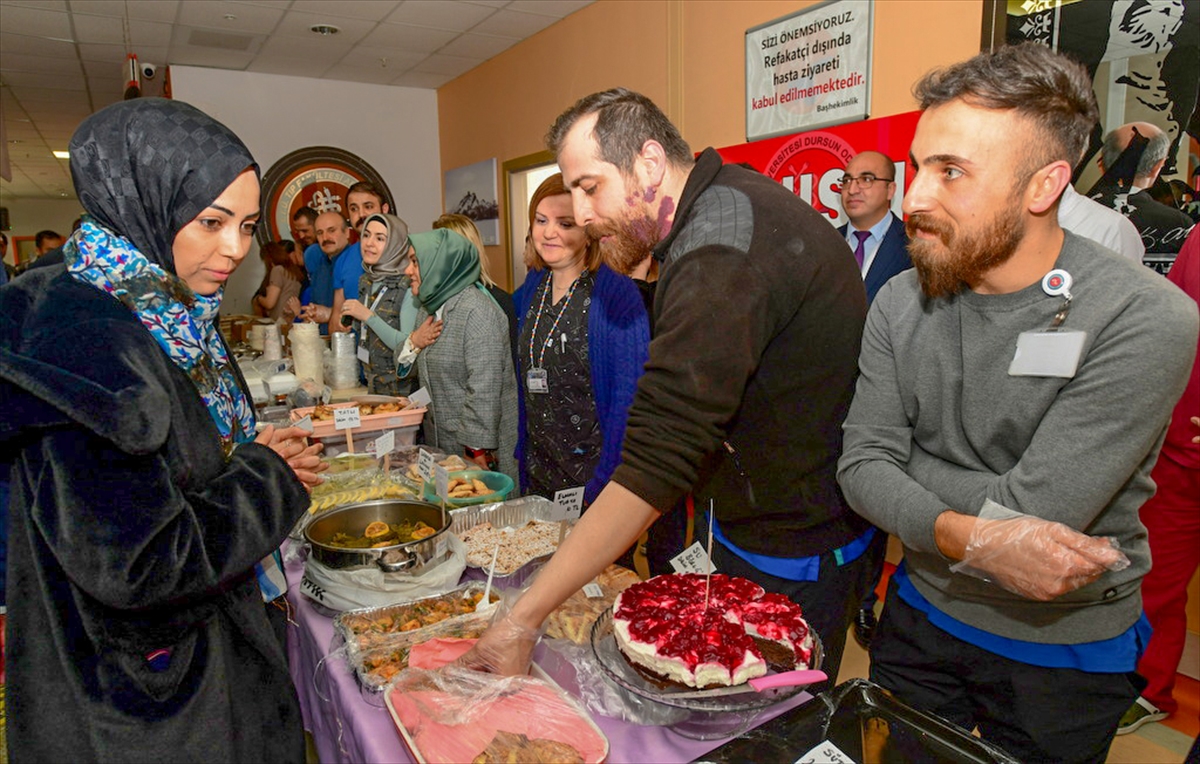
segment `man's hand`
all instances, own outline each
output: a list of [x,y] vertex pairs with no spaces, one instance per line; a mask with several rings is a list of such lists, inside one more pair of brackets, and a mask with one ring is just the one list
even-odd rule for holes
[[962,560],[950,570],[984,579],[1026,598],[1041,601],[1049,601],[1091,583],[1107,570],[1118,570],[1128,566],[1129,561],[1108,538],[1092,537],[1078,532],[1065,525],[1018,513],[1000,519],[978,518],[947,510],[935,523],[935,537],[940,551],[949,558]]
[[331,307],[315,304],[304,305],[299,316],[304,320],[320,324],[325,324],[329,323],[331,315]]

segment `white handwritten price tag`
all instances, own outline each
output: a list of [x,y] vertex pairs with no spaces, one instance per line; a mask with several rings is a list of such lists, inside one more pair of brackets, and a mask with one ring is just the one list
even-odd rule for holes
[[426,388],[422,387],[409,396],[409,404],[404,408],[411,409],[426,407],[431,403],[431,397]]
[[[703,545],[698,541],[683,552],[669,561],[676,573],[694,573],[704,575],[710,571],[708,556]],[[717,569],[713,564],[711,571],[716,573]]]
[[392,452],[395,447],[395,435],[394,431],[387,431],[385,434],[374,440],[374,452],[377,458],[381,457]]
[[449,483],[448,471],[440,465],[435,465],[434,470],[434,476],[437,495],[444,500],[448,499]]
[[348,406],[333,409],[335,429],[341,430],[346,429],[353,429],[361,426],[361,419],[359,410],[357,406]]
[[428,481],[432,479],[434,468],[436,463],[434,455],[430,452],[424,449],[419,449],[417,468],[419,475],[423,481]]
[[554,521],[569,520],[577,520],[581,516],[584,487],[580,486],[574,488],[561,490],[555,493],[553,511],[550,519]]
[[596,582],[591,582],[583,586],[583,591],[588,598],[602,598],[604,595],[603,590]]
[[830,741],[826,740],[811,749],[796,760],[794,764],[856,764],[855,760],[848,755]]
[[311,433],[314,431],[311,415],[306,415],[305,417],[295,422],[293,426],[297,427]]

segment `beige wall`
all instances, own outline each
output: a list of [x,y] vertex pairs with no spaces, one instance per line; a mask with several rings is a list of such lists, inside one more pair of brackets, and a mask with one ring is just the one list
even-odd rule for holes
[[[650,97],[674,120],[694,149],[744,143],[744,30],[815,4],[815,0],[600,0],[440,88],[437,93],[442,171],[493,157],[503,162],[542,150],[545,133],[555,117],[581,96],[614,86],[626,86]],[[871,116],[880,117],[912,110],[911,84],[930,68],[960,60],[979,51],[983,0],[887,0],[876,4]],[[492,273],[506,273],[504,247],[487,247]]]

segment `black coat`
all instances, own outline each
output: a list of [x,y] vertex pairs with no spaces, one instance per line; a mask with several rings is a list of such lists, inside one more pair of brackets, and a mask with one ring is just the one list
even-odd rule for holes
[[227,460],[214,424],[189,378],[174,366],[134,315],[118,301],[69,277],[61,264],[33,270],[0,291],[0,446],[14,458],[8,519],[8,743],[12,761],[303,761],[302,723],[283,648],[270,628],[253,571],[254,564],[277,547],[309,502],[306,493],[285,462],[267,447],[243,443]]

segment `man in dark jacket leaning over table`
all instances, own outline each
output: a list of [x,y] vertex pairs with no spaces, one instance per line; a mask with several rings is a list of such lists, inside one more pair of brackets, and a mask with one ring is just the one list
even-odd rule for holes
[[701,538],[710,501],[715,502],[714,564],[721,573],[747,577],[798,602],[826,646],[826,671],[835,677],[847,630],[869,571],[861,554],[883,536],[849,509],[836,483],[835,470],[841,443],[839,429],[849,403],[865,311],[865,289],[845,241],[814,210],[772,180],[742,167],[726,166],[711,148],[696,158],[666,117],[646,97],[620,88],[588,96],[558,118],[548,138],[572,193],[576,220],[603,238],[616,270],[651,248],[660,265],[650,357],[630,411],[620,466],[534,586],[466,661],[508,673],[523,670],[532,632],[550,611],[620,555],[659,515],[693,492]]
[[914,174],[904,201],[914,269],[892,279],[874,299],[864,333],[858,385],[847,422],[839,478],[854,509],[903,541],[906,560],[894,576],[871,648],[871,678],[904,701],[979,732],[1023,761],[1103,762],[1121,716],[1136,697],[1141,680],[1133,672],[1150,630],[1142,613],[1140,582],[1151,562],[1138,508],[1155,490],[1149,477],[1173,407],[1185,385],[1197,334],[1196,305],[1156,274],[1058,226],[1056,207],[1096,118],[1096,104],[1086,69],[1041,45],[1030,44],[998,50],[928,75],[914,88],[923,110],[910,151]]

